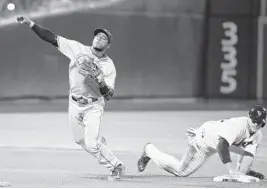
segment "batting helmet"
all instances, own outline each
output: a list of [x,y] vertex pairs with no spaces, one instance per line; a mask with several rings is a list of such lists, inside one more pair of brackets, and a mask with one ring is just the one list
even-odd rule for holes
[[249,112],[249,118],[251,119],[252,123],[259,125],[261,125],[261,127],[264,127],[266,123],[266,109],[261,105],[257,105],[253,107]]
[[100,28],[96,28],[94,31],[94,36],[95,36],[99,33],[101,32],[107,35],[108,39],[108,43],[111,44],[112,36],[112,35],[108,30]]

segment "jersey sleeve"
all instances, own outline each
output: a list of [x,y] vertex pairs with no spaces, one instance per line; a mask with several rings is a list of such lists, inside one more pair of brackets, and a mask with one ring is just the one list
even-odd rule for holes
[[72,60],[80,54],[82,53],[81,50],[81,46],[83,46],[82,44],[74,40],[67,39],[61,36],[58,36],[57,39],[58,46],[57,49],[63,54],[71,60]]
[[114,66],[111,66],[110,70],[111,69],[109,73],[104,79],[106,84],[113,89],[114,89],[115,85],[116,74],[116,70]]

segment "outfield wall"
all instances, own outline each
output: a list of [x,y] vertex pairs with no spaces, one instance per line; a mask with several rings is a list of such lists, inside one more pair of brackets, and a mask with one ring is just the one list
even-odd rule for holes
[[[115,63],[117,70],[116,97],[144,97],[148,96],[163,97],[169,96],[184,97],[188,97],[199,96],[202,83],[202,76],[200,71],[202,67],[202,50],[205,4],[205,0],[198,0],[197,4],[194,0],[145,1],[141,0],[126,1],[115,7],[87,11],[42,19],[36,19],[36,22],[48,28],[65,37],[77,40],[85,44],[90,44],[93,36],[91,31],[97,27],[104,27],[110,30],[114,36],[114,42],[109,52]],[[53,47],[38,39],[28,28],[18,25],[7,27],[1,30],[0,44],[2,69],[0,71],[0,97],[21,96],[46,96],[50,97],[61,96],[66,96],[68,91],[68,60]]]
[[206,63],[205,96],[208,98],[226,98],[247,99],[256,98],[256,71],[257,61],[256,57],[257,53],[257,21],[259,12],[260,2],[259,0],[223,0],[225,1],[217,0],[209,0],[208,23],[208,27],[205,33],[207,37],[206,44]]
[[[61,35],[68,38],[77,40],[85,44],[90,44],[93,37],[92,32],[95,27],[105,27],[113,33],[114,41],[109,53],[115,63],[117,70],[115,97],[194,97],[252,99],[256,97],[257,43],[257,22],[261,0],[165,0],[125,0],[113,6],[99,9],[87,9],[82,12],[46,17],[35,21]],[[0,29],[1,68],[0,73],[0,98],[30,96],[59,97],[67,97],[68,89],[68,60],[49,44],[42,41],[24,26],[12,25]],[[263,86],[264,90],[267,91],[267,87]],[[266,91],[263,96],[267,96]]]

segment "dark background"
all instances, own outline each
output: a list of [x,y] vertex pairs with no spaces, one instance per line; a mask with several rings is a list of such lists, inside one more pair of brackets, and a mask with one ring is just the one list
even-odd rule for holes
[[[113,43],[109,53],[115,64],[117,71],[117,76],[115,92],[115,98],[144,98],[148,97],[163,98],[173,97],[178,98],[229,99],[256,99],[256,86],[257,20],[259,13],[259,0],[137,0],[124,0],[112,6],[96,9],[91,9],[53,16],[48,14],[40,18],[33,17],[35,22],[50,29],[60,35],[90,45],[93,37],[92,32],[94,28],[103,27],[111,31],[114,37]],[[11,24],[0,28],[1,67],[0,72],[0,99],[15,98],[67,98],[68,92],[68,59],[58,52],[55,48],[41,40],[28,28],[11,22]],[[239,42],[234,46],[237,52],[237,64],[235,68],[236,74],[233,78],[237,85],[236,90],[224,95],[220,90],[220,86],[227,85],[221,81],[222,70],[220,66],[224,55],[221,49],[221,40],[225,38],[222,23],[229,21],[235,23],[238,29],[236,34]],[[19,13],[32,12],[31,4],[42,1],[28,1],[13,1],[21,4],[15,12],[2,10],[3,18],[12,18]],[[41,3],[34,6],[47,6]],[[264,95],[266,99],[266,86]]]

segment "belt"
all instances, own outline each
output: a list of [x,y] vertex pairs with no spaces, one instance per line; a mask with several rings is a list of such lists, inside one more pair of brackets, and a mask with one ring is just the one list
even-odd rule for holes
[[72,100],[73,100],[78,103],[81,104],[85,105],[95,102],[99,100],[98,98],[91,97],[87,98],[82,96],[77,97],[75,96],[71,96]]

